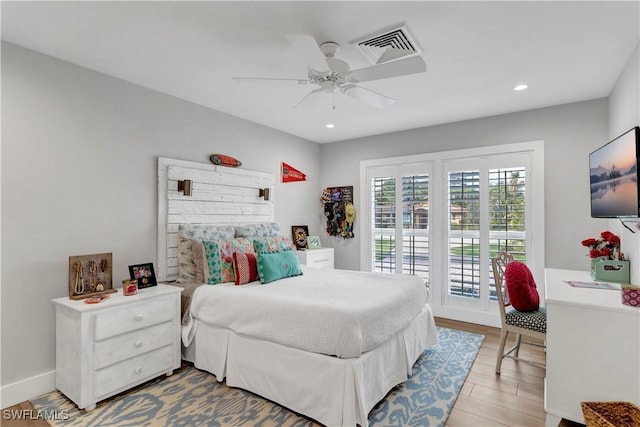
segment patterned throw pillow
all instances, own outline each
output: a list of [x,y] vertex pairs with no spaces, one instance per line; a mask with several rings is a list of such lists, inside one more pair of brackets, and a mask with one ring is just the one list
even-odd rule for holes
[[236,252],[233,253],[233,264],[235,279],[235,285],[241,285],[255,281],[259,279],[257,268],[257,259],[255,254],[251,253]]
[[234,282],[235,278],[233,266],[233,252],[254,253],[252,242],[248,239],[244,238],[235,238],[237,239],[203,241],[203,244],[206,256],[210,276],[206,283],[210,284],[214,284],[230,282]]
[[202,225],[182,224],[178,226],[178,247],[177,251],[178,263],[178,277],[176,282],[180,283],[196,281],[196,270],[193,249],[193,239],[201,241],[207,240],[230,239],[234,237],[234,229],[232,225],[224,226]]
[[208,267],[205,267],[206,263],[206,257],[204,253],[204,249],[203,245],[201,241],[195,239],[191,239],[191,245],[193,253],[193,258],[195,274],[195,283],[205,283],[208,276]]
[[272,237],[257,237],[252,239],[255,252],[257,253],[266,252],[276,252],[294,249],[293,241],[289,238],[284,236],[274,236]]
[[234,226],[235,232],[235,237],[262,237],[275,236],[279,235],[280,230],[279,223],[275,222],[270,223],[242,224]]
[[275,281],[283,278],[301,275],[303,274],[295,251],[291,250],[284,250],[286,251],[267,253],[269,252],[259,252],[257,256],[257,265],[260,282],[263,284]]

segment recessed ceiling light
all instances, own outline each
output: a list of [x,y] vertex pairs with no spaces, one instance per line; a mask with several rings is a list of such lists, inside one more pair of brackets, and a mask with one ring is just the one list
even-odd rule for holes
[[331,123],[327,123],[325,127],[330,129],[335,127],[335,125]]
[[518,84],[513,90],[520,91],[524,90],[528,88],[528,85],[524,84]]

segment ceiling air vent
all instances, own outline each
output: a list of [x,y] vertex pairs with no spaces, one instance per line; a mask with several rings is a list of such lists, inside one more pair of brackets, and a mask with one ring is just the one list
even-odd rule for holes
[[406,26],[402,25],[391,30],[387,30],[369,35],[361,39],[357,39],[350,42],[351,44],[356,45],[363,54],[370,60],[372,64],[378,64],[391,61],[416,55],[422,52],[417,43],[411,36]]

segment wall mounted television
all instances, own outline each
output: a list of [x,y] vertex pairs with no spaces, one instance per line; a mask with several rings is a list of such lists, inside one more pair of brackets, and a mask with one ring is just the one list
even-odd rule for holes
[[640,152],[640,127],[634,127],[593,152],[589,154],[591,217],[599,218],[640,217],[640,198],[638,182],[638,167]]

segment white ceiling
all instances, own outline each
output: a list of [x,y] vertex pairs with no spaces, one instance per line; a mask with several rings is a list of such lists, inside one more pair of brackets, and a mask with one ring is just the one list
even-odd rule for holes
[[[609,96],[608,95],[639,39],[639,1],[583,1],[505,1],[489,2],[433,1],[387,2],[383,1],[251,2],[179,2],[19,2],[2,1],[2,39],[79,65],[313,141],[324,143]],[[307,78],[307,65],[283,36],[288,33],[312,34],[318,42],[333,41],[342,45],[338,55],[356,69],[372,65],[349,42],[357,38],[404,23],[417,40],[428,70],[424,73],[369,82],[360,85],[396,99],[392,105],[381,110],[345,96],[337,97],[335,111],[329,99],[311,106],[292,107],[316,86],[279,82],[239,83],[232,80],[232,76]],[[529,89],[517,93],[512,89],[519,83],[528,83]],[[335,124],[335,129],[325,129],[327,121]]]

